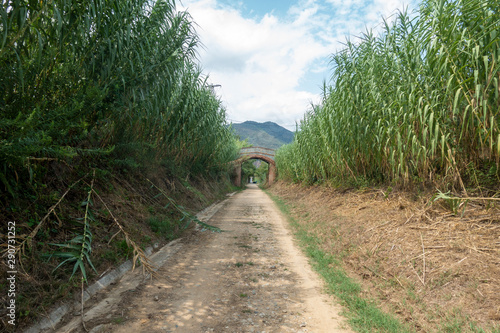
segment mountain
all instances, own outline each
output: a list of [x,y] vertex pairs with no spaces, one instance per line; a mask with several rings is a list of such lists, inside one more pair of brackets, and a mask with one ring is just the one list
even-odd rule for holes
[[242,140],[247,139],[250,144],[257,146],[276,149],[285,144],[291,143],[294,137],[294,133],[273,122],[268,122],[260,123],[252,121],[246,121],[239,124],[231,124],[236,133]]

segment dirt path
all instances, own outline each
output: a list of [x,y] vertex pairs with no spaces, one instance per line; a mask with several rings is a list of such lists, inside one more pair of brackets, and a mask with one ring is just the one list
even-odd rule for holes
[[[208,223],[224,229],[223,233],[197,232],[162,250],[158,256],[162,257],[158,280],[145,280],[136,273],[129,274],[104,295],[88,302],[85,311],[86,326],[92,333],[103,332],[309,332],[350,332],[339,315],[340,308],[334,305],[331,299],[321,293],[322,283],[309,267],[307,260],[296,248],[286,227],[286,223],[270,198],[255,185],[251,185],[248,189],[228,199]],[[57,332],[84,332],[76,317]]]

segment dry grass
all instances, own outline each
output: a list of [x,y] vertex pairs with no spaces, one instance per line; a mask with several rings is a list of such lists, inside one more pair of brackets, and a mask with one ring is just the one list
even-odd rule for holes
[[341,257],[348,273],[362,284],[367,295],[377,300],[383,309],[396,313],[404,321],[410,322],[419,331],[445,331],[457,323],[476,323],[477,327],[489,328],[500,325],[500,214],[499,208],[490,205],[489,210],[481,203],[469,203],[462,216],[451,213],[444,204],[412,199],[410,193],[393,193],[388,195],[381,189],[343,192],[323,187],[307,187],[279,182],[270,191],[286,200],[292,205],[292,214],[321,240],[323,250]]

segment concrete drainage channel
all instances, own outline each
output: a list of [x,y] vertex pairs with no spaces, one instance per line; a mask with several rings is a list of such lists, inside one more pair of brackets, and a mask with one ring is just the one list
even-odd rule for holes
[[[83,301],[84,303],[100,291],[121,279],[126,280],[123,287],[110,292],[110,294],[116,294],[117,298],[125,289],[135,289],[145,278],[139,275],[124,275],[133,268],[132,260],[128,260],[117,268],[105,275],[96,282],[84,290]],[[63,318],[67,314],[73,312],[79,312],[81,308],[81,303],[77,300],[76,302],[64,304],[51,311],[48,316],[23,332],[28,333],[36,333],[53,329]],[[182,247],[181,239],[177,239],[169,243],[153,254],[154,247],[148,247],[144,251],[154,265],[158,268],[162,266],[167,260],[170,257],[179,251]],[[206,222],[225,204],[226,200],[212,205],[199,212],[196,216],[201,222]],[[84,314],[87,317],[91,317],[95,314],[99,313],[103,306],[107,306],[106,302],[101,302]],[[80,325],[80,319],[75,317],[69,324],[65,326],[64,331],[69,332]],[[229,197],[235,194],[233,193],[226,195]]]

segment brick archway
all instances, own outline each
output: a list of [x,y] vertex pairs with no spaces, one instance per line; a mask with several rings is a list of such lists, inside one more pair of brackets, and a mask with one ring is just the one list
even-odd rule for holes
[[268,163],[269,169],[266,177],[266,181],[267,185],[272,185],[276,178],[276,167],[274,159],[273,159],[268,156],[263,155],[259,154],[245,154],[244,156],[235,161],[234,160],[235,166],[235,172],[236,174],[234,178],[233,184],[238,187],[241,186],[241,181],[242,181],[241,177],[242,167],[242,163],[250,159],[258,159]]

